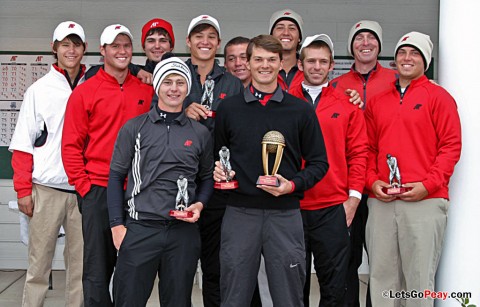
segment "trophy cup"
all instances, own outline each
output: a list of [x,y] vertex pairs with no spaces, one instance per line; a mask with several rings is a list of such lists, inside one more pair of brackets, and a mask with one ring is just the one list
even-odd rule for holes
[[193,212],[184,210],[188,207],[189,199],[187,187],[188,189],[188,180],[182,175],[180,175],[177,181],[178,190],[176,200],[175,210],[170,210],[169,215],[176,218],[189,218],[193,217]]
[[232,180],[232,179],[229,175],[230,171],[232,170],[231,165],[229,161],[230,157],[230,153],[228,148],[224,145],[219,152],[220,162],[221,165],[224,173],[226,177],[226,181],[216,182],[214,184],[214,188],[223,190],[234,189],[238,188],[238,181],[236,180]]
[[204,91],[202,95],[201,101],[201,105],[205,106],[207,110],[207,117],[211,118],[215,118],[216,112],[212,110],[213,100],[213,91],[215,83],[213,79],[209,76],[207,80],[205,80],[204,87]]
[[398,167],[397,160],[395,157],[390,154],[386,154],[387,160],[387,164],[390,170],[389,179],[390,185],[393,187],[389,188],[382,188],[382,190],[385,194],[390,195],[396,195],[404,193],[413,189],[410,187],[402,187],[401,180],[400,172]]
[[[279,168],[283,154],[284,149],[285,145],[285,138],[280,132],[276,131],[268,131],[264,136],[262,140],[262,157],[263,167],[265,175],[258,178],[257,183],[259,185],[263,185],[274,186],[278,187],[280,184],[278,178],[274,176],[277,172]],[[276,154],[274,165],[270,176],[268,168],[269,164],[268,161],[269,157],[269,154]]]

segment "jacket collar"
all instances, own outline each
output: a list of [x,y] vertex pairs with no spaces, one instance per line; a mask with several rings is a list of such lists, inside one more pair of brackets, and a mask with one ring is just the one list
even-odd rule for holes
[[[279,85],[277,83],[277,87],[273,95],[269,100],[270,101],[274,101],[279,103],[282,102],[282,101],[284,97],[284,93]],[[258,101],[258,98],[254,96],[250,90],[251,82],[244,90],[244,98],[247,104],[255,101]]]
[[[148,115],[150,119],[153,123],[160,122],[158,121],[164,122],[164,118],[160,116],[160,115],[158,112],[156,106],[152,107],[148,113]],[[182,126],[186,124],[188,120],[187,116],[186,116],[184,111],[182,111],[180,115],[175,119],[174,118],[174,122],[178,122]]]
[[[215,79],[224,74],[225,72],[225,68],[219,66],[215,60],[212,71],[207,75],[213,79]],[[198,65],[194,65],[191,60],[190,57],[186,62],[187,65],[190,69],[192,73],[192,75],[194,74],[198,76],[197,69]]]

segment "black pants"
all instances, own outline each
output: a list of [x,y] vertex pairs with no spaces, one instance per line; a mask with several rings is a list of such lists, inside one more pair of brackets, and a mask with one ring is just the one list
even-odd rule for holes
[[[219,257],[221,237],[221,228],[223,217],[225,212],[225,208],[210,208],[206,207],[202,212],[198,223],[200,228],[202,246],[201,253],[201,258],[202,276],[203,280],[202,285],[202,292],[204,307],[219,307],[221,302],[220,293],[220,262]],[[251,307],[262,307],[258,286],[257,284],[252,300]]]
[[[350,239],[351,249],[351,254],[347,276],[347,291],[343,307],[360,307],[359,286],[359,282],[358,269],[362,263],[363,251],[363,247],[365,243],[365,228],[368,216],[368,208],[367,203],[368,195],[364,194],[358,207],[351,225]],[[366,305],[367,307],[371,306],[369,295],[367,291]]]
[[113,306],[109,290],[109,286],[116,262],[117,252],[114,246],[109,222],[106,187],[92,185],[91,189],[83,198],[78,197],[79,208],[82,214],[82,228],[84,243],[83,280],[84,306],[95,306],[104,307]]
[[346,290],[346,280],[349,260],[350,258],[350,241],[343,204],[339,204],[331,207],[317,210],[302,210],[302,214],[305,237],[307,279],[305,284],[304,293],[304,306],[309,307],[311,261],[312,252],[314,257],[314,265],[320,288],[321,299],[319,305],[322,307],[332,307],[342,306]]
[[190,307],[193,282],[200,254],[200,237],[197,225],[175,220],[173,221],[158,221],[158,223],[142,224],[138,222],[128,222],[125,238],[120,247],[114,281],[115,305],[122,307],[146,306],[152,291],[156,275],[158,274],[159,280],[158,288],[161,307]]

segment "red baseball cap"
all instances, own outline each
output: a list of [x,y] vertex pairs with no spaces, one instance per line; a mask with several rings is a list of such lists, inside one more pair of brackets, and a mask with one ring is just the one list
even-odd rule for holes
[[144,47],[144,44],[146,37],[147,34],[150,29],[158,28],[162,28],[167,31],[170,37],[172,46],[171,47],[173,48],[175,43],[175,39],[172,25],[167,21],[159,18],[155,18],[147,22],[142,28],[142,47]]

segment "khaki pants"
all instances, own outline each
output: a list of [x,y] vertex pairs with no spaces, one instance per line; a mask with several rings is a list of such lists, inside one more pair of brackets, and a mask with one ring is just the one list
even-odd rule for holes
[[447,220],[447,214],[449,203],[447,199],[429,199],[417,202],[407,202],[398,200],[388,203],[382,202],[373,198],[368,198],[369,214],[366,229],[366,242],[369,255],[371,300],[373,307],[422,306],[433,306],[433,299],[396,299],[390,298],[391,294],[401,290],[422,292],[426,290],[435,291],[435,276],[441,253]]
[[51,271],[52,263],[59,231],[61,224],[64,228],[66,236],[64,252],[64,258],[66,270],[65,306],[83,306],[82,274],[83,260],[83,242],[81,224],[81,215],[78,209],[75,193],[62,192],[42,185],[34,184],[32,194],[34,205],[34,211],[29,223],[29,245],[28,250],[29,262],[23,296],[23,306],[42,306],[48,289],[48,278]]

